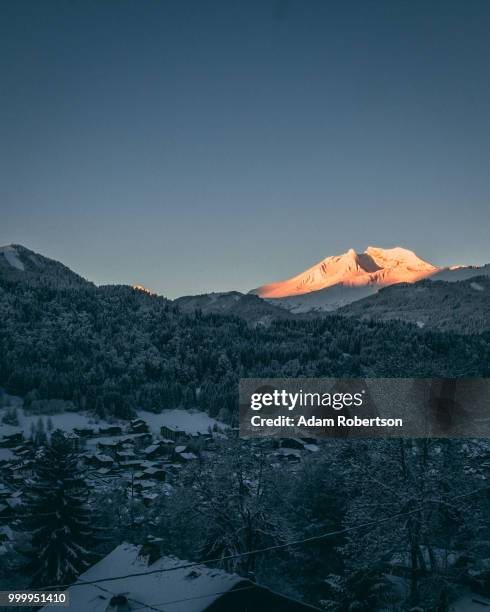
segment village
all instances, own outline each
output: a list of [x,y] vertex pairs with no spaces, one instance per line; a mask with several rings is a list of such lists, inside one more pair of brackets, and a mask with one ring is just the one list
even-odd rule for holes
[[[17,521],[25,490],[35,473],[36,458],[41,448],[40,443],[54,430],[62,427],[79,459],[79,467],[89,488],[95,492],[103,492],[113,482],[131,499],[141,501],[147,508],[162,494],[171,495],[174,487],[182,485],[182,474],[184,466],[212,458],[219,451],[220,445],[228,436],[239,436],[236,430],[198,411],[170,410],[159,413],[146,413],[126,423],[90,422],[89,418],[62,419],[68,415],[52,415],[37,419],[37,427],[28,428],[25,415],[16,398],[11,398],[23,426],[0,425],[0,554],[8,549],[13,536],[12,522]],[[293,469],[304,457],[318,451],[319,447],[314,440],[293,439],[254,440],[253,444],[265,449],[271,467]]]

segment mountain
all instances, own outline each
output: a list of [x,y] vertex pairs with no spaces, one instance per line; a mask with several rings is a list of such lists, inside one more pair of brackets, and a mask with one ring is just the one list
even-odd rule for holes
[[450,282],[454,282],[464,280],[478,276],[490,276],[490,264],[486,264],[482,266],[456,266],[448,268],[443,268],[430,277],[433,280],[438,280]]
[[155,296],[157,294],[152,291],[144,286],[140,284],[134,284],[136,285],[132,285],[132,289],[137,290],[135,291],[140,291],[147,294],[151,296]]
[[0,279],[13,282],[21,282],[32,286],[77,287],[93,286],[92,284],[59,262],[46,257],[17,244],[0,247]]
[[265,298],[278,298],[309,293],[327,288],[335,285],[350,286],[359,286],[374,285],[381,286],[401,282],[414,282],[437,272],[439,268],[422,260],[411,251],[398,247],[390,249],[385,249],[374,247],[368,247],[364,253],[357,253],[352,248],[342,255],[328,257],[318,263],[304,272],[290,279],[264,285],[251,292]]
[[482,274],[490,274],[490,266],[442,268],[431,264],[418,257],[413,251],[399,247],[387,249],[376,247],[369,247],[362,253],[358,253],[352,249],[341,255],[327,257],[302,273],[287,280],[267,284],[250,291],[275,305],[288,310],[293,313],[307,313],[332,311],[376,293],[380,288],[400,283],[413,283],[426,278],[450,281],[456,281]]
[[245,319],[250,322],[258,324],[267,325],[273,320],[298,318],[298,316],[292,314],[286,310],[270,303],[252,294],[244,294],[234,291],[229,292],[214,293],[191,296],[184,296],[176,299],[172,302],[177,305],[182,312],[193,312],[198,310],[205,314],[225,314],[238,316]]
[[421,328],[425,327],[442,331],[454,331],[462,333],[478,334],[490,329],[490,277],[484,275],[453,282],[428,279],[412,284],[402,283],[380,289],[375,295],[357,301],[339,309],[336,314],[367,320],[383,321],[400,320],[413,323]]

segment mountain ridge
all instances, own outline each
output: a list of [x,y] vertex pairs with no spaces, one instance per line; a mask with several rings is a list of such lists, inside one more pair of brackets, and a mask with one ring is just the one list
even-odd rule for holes
[[96,286],[60,262],[35,252],[19,244],[11,244],[0,247],[0,277],[11,282],[23,282],[28,285],[35,286],[82,287]]

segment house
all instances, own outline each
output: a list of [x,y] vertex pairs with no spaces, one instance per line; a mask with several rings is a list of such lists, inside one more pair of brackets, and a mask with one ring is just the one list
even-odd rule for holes
[[27,478],[32,478],[34,475],[34,462],[29,460],[24,460],[12,466],[11,470],[12,478],[16,480],[24,480]]
[[190,452],[180,452],[182,453],[177,453],[176,459],[181,461],[183,462],[187,462],[191,461],[199,459],[198,458],[194,453]]
[[20,429],[15,429],[9,433],[5,433],[0,439],[0,447],[8,448],[12,448],[22,443],[23,439],[23,431]]
[[136,434],[134,438],[134,442],[137,448],[142,448],[152,443],[153,438],[151,433],[147,432],[149,433]]
[[[158,546],[152,542],[141,547],[126,543],[120,545],[100,561],[80,576],[78,581],[68,589],[70,612],[146,612],[157,610],[169,612],[245,612],[252,610],[256,612],[311,612],[318,609],[277,593],[235,574],[198,564],[189,567],[189,562],[167,556],[160,556]],[[95,581],[114,576],[114,580],[99,584]],[[48,605],[42,609],[55,609]]]
[[73,427],[73,432],[82,438],[89,438],[94,436],[95,432],[94,428],[87,427],[81,428]]
[[114,453],[116,450],[122,448],[122,444],[120,440],[111,438],[105,438],[98,441],[96,447],[97,445],[98,450],[103,451],[101,452],[111,451]]
[[146,469],[145,469],[143,473],[147,479],[158,480],[156,481],[164,482],[166,478],[166,473],[164,469],[160,467],[151,467]]
[[135,434],[143,433],[147,433],[149,430],[147,423],[142,419],[140,418],[136,418],[138,419],[133,419],[130,423],[129,427],[129,431],[132,433],[137,433]]
[[79,435],[73,432],[72,432],[65,434],[65,439],[70,443],[73,450],[75,451],[79,451],[81,446],[81,440]]
[[99,428],[99,435],[106,436],[121,435],[122,433],[122,428],[119,426],[112,425],[107,427],[101,428],[103,427]]
[[96,454],[92,456],[91,461],[92,465],[96,466],[97,467],[103,467],[108,468],[112,467],[112,466],[114,462],[113,458],[107,455],[101,454]]
[[164,456],[167,452],[164,446],[159,444],[153,444],[143,449],[143,453],[146,459],[154,459],[158,457]]
[[132,450],[121,450],[116,452],[116,460],[119,462],[124,462],[131,461],[136,459],[136,455],[134,451]]
[[168,424],[166,425],[162,425],[160,429],[161,436],[169,440],[176,441],[187,437],[187,433],[179,427],[175,425]]

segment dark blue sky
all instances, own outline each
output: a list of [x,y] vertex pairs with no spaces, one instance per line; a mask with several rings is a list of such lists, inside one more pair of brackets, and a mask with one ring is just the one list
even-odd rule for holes
[[3,2],[0,30],[0,174],[0,244],[16,242],[59,260],[96,282],[142,283],[167,296],[231,289],[244,290],[298,273],[322,258],[352,248],[406,246],[436,264],[490,262],[490,1],[332,1],[295,0],[227,1],[20,1]]

